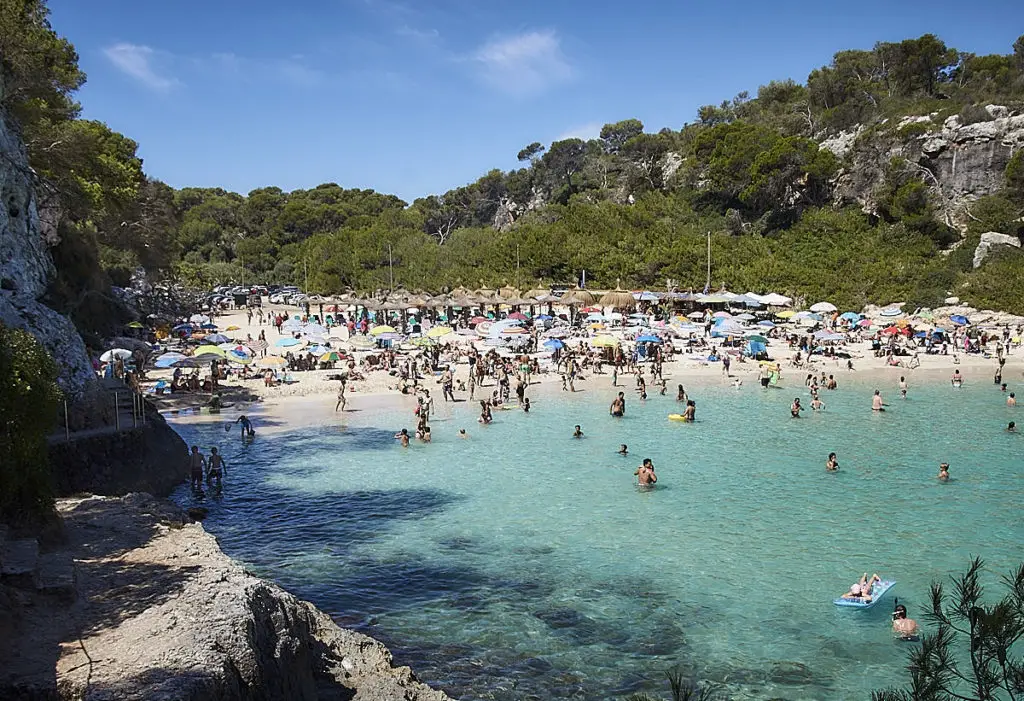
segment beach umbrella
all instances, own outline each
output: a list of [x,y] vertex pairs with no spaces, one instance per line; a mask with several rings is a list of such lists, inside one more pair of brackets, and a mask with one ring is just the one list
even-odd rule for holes
[[810,307],[810,311],[818,313],[832,313],[838,310],[837,309],[836,306],[828,302],[820,302],[815,304]]
[[301,329],[301,333],[306,336],[326,336],[330,334],[324,326],[314,323],[312,324],[308,324]]
[[427,332],[426,336],[430,338],[437,338],[453,333],[453,328],[446,326],[437,326],[432,328]]
[[202,324],[210,322],[210,317],[205,315],[199,314],[195,314],[189,317],[189,321],[198,324]]
[[268,341],[261,339],[257,339],[253,341],[246,342],[245,345],[253,351],[260,351],[266,349],[268,346]]
[[755,332],[747,332],[744,336],[746,340],[750,341],[764,344],[768,342],[768,339],[762,335]]
[[387,333],[396,333],[396,329],[390,326],[386,325],[380,325],[374,327],[369,331],[369,335],[376,336]]
[[716,311],[712,316],[717,319],[728,318],[732,318],[732,316],[729,312],[725,311]]
[[197,347],[193,356],[196,357],[203,355],[213,355],[221,358],[225,357],[226,353],[224,350],[215,345],[206,344]]
[[126,325],[128,328],[139,329],[140,329],[144,328],[143,324],[137,321],[134,321]]
[[744,321],[751,321],[756,318],[753,314],[747,313],[743,313],[735,316],[734,318]]
[[349,344],[355,348],[363,350],[371,349],[375,347],[374,341],[370,338],[366,336],[356,336],[349,339]]
[[578,287],[561,296],[559,303],[576,306],[582,306],[593,305],[596,301],[595,295]]
[[950,315],[950,321],[955,325],[960,326],[964,326],[970,324],[969,320],[965,316],[961,315]]
[[763,304],[771,306],[787,306],[792,303],[792,299],[788,297],[775,293],[771,293],[759,297]]
[[695,311],[690,313],[686,316],[691,319],[702,319],[705,317],[705,313],[702,311]]
[[884,328],[881,332],[882,334],[887,335],[893,335],[901,333],[901,329],[894,325]]
[[216,344],[227,343],[231,341],[231,339],[223,334],[217,333],[205,337],[204,342],[212,344]]
[[638,301],[658,301],[661,297],[656,293],[645,290],[631,295]]
[[636,300],[632,294],[617,287],[616,289],[608,292],[600,298],[600,305],[605,306],[624,308],[630,308],[635,306]]
[[329,347],[322,345],[319,344],[308,347],[305,351],[318,356],[331,351]]
[[596,347],[615,347],[619,346],[619,342],[615,337],[605,335],[603,336],[599,336],[589,339],[590,345]]
[[254,362],[254,359],[249,355],[241,351],[235,350],[227,351],[227,359],[235,364],[248,365]]
[[520,312],[513,312],[506,317],[510,319],[522,321],[526,321],[528,318],[526,315]]
[[417,347],[432,347],[437,345],[440,343],[434,338],[425,336],[412,339],[411,343]]
[[161,355],[153,361],[153,367],[160,369],[165,369],[186,358],[183,354],[174,352],[169,352]]
[[341,355],[335,351],[329,351],[319,356],[319,362],[336,362],[342,359]]
[[172,363],[170,367],[179,368],[197,368],[199,364],[196,359],[189,357],[184,357]]
[[860,319],[861,315],[857,313],[853,312],[846,312],[841,314],[839,318],[845,320],[852,321],[856,321]]
[[866,328],[872,326],[874,322],[869,319],[864,319],[857,322],[857,326],[862,328]]
[[879,315],[883,316],[888,317],[898,316],[903,313],[901,308],[898,306],[891,306],[878,311]]
[[380,341],[384,341],[391,342],[404,340],[405,337],[401,334],[396,332],[387,332],[375,335],[376,340]]
[[835,333],[825,329],[814,332],[813,337],[818,340],[825,341],[839,341],[844,340],[844,336],[841,334]]
[[201,366],[208,365],[212,362],[226,359],[227,353],[217,348],[218,353],[206,352],[192,356],[192,360]]
[[561,340],[553,338],[549,338],[543,343],[543,347],[553,351],[563,348],[565,345]]
[[237,325],[230,325],[224,330],[229,331],[235,331],[240,330],[240,327]]
[[636,338],[636,342],[641,343],[648,343],[646,342],[655,343],[661,343],[664,341],[659,337],[651,335],[643,335]]
[[263,368],[283,368],[287,365],[287,361],[283,358],[279,356],[266,356],[268,357],[258,359],[256,362],[256,366]]
[[762,327],[769,328],[775,328],[777,324],[775,324],[769,320],[764,320],[757,323],[757,325]]
[[274,344],[275,347],[282,348],[289,348],[304,345],[306,341],[292,337],[284,337],[277,340]]
[[795,316],[796,312],[789,310],[785,310],[776,314],[777,317],[783,319],[788,319]]
[[174,332],[179,332],[190,333],[194,330],[194,326],[188,323],[184,323],[176,326],[171,329]]

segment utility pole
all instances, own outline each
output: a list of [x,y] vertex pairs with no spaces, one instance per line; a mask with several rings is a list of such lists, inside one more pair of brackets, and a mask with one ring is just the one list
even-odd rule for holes
[[711,287],[711,233],[709,230],[707,233],[707,277],[705,289],[705,294],[710,293]]
[[516,271],[515,284],[516,288],[519,288],[520,266],[520,246],[517,242],[516,247]]
[[389,260],[389,294],[393,293],[394,287],[393,267],[392,246],[389,242],[388,244]]
[[304,280],[303,293],[308,295],[309,291],[308,282],[308,263],[304,257]]

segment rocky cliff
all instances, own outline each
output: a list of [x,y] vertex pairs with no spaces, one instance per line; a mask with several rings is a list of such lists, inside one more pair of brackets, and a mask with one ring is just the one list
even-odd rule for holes
[[391,654],[381,643],[358,633],[340,629],[325,613],[251,574],[221,553],[215,539],[171,504],[140,493],[120,499],[96,497],[62,501],[57,504],[66,524],[67,542],[62,549],[73,558],[75,570],[74,598],[54,599],[31,589],[0,588],[0,698],[21,700],[114,701],[142,699],[169,701],[343,700],[368,701],[447,701],[447,696],[418,682],[408,667],[393,668]]
[[15,127],[4,113],[0,110],[0,323],[13,327],[26,329],[42,342],[58,363],[62,387],[73,395],[94,377],[83,341],[71,321],[40,301],[56,271],[41,232],[33,183],[34,174],[30,168],[24,146]]
[[894,124],[885,124],[870,130],[861,129],[843,133],[824,141],[820,144],[845,160],[846,166],[835,182],[837,203],[857,203],[868,213],[877,213],[876,191],[883,182],[886,169],[893,158],[902,158],[930,186],[947,224],[962,230],[969,217],[970,204],[982,196],[994,194],[1003,187],[1006,167],[1013,154],[1024,146],[1024,115],[1013,113],[1004,106],[990,105],[985,108],[991,119],[971,124],[962,124],[958,116],[951,116],[941,121],[934,115],[907,117]]

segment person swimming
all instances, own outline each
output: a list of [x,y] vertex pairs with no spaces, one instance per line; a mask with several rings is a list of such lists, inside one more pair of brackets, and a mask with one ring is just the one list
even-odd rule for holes
[[657,482],[657,477],[655,473],[653,462],[649,458],[645,458],[641,466],[638,467],[634,474],[637,478],[637,485],[643,487],[653,487]]
[[683,413],[683,422],[695,422],[695,400],[687,400],[686,407]]
[[1013,433],[1016,432],[1016,425],[1014,421],[1009,421],[1006,431]]
[[617,452],[617,453],[624,456],[629,454],[628,453],[628,448],[626,444],[622,444]]
[[408,447],[410,440],[408,430],[404,428],[394,435],[394,438],[399,440],[402,447]]
[[950,478],[949,471],[949,463],[941,463],[939,473],[937,477],[938,480],[944,482],[948,482]]
[[572,437],[579,439],[585,437],[582,431],[580,425],[575,425],[574,430]]
[[826,470],[829,472],[835,472],[839,470],[839,465],[836,454],[835,452],[831,452],[828,456],[826,463]]
[[794,398],[793,402],[791,406],[791,414],[792,418],[800,418],[800,413],[803,409],[800,402],[800,398]]
[[468,434],[466,430],[466,429],[463,428],[459,430],[459,437],[464,439],[468,438]]
[[912,619],[908,618],[906,607],[897,601],[892,616],[893,621],[892,626],[894,634],[901,640],[908,641],[917,641],[919,633],[917,622]]
[[622,417],[625,412],[625,403],[623,393],[620,392],[617,397],[614,398],[609,408],[609,414],[614,417]]
[[901,395],[901,398],[906,399],[908,390],[908,384],[904,376],[901,376],[899,382],[899,387]]
[[527,397],[523,399],[522,406],[524,413],[529,413],[531,408],[531,404],[530,399]]
[[812,410],[817,411],[822,411],[825,407],[825,403],[822,401],[817,393],[815,393],[812,400],[811,405]]
[[1015,393],[1011,392],[1008,397],[1006,403],[1007,407],[1012,407],[1016,406]]
[[957,387],[962,386],[963,381],[959,369],[955,369],[953,374],[951,378],[951,382],[952,386]]

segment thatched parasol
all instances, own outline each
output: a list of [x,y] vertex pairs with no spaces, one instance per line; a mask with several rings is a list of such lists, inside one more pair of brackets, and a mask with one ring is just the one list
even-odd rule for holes
[[521,297],[520,289],[507,285],[498,290],[498,295],[505,300],[509,300]]
[[550,294],[550,289],[544,287],[542,279],[538,279],[536,287],[526,292],[522,295],[525,298],[535,299],[546,296]]
[[438,295],[430,298],[426,301],[425,306],[436,308],[442,308],[451,304],[451,298],[443,294]]
[[473,294],[476,302],[486,304],[491,304],[500,303],[502,300],[498,298],[494,290],[486,288],[477,289]]
[[619,308],[631,308],[635,306],[636,302],[632,294],[617,287],[616,289],[608,292],[600,298],[599,303],[602,306],[607,306]]
[[588,291],[577,287],[562,296],[560,302],[564,304],[579,306],[593,305],[597,300],[594,295]]

